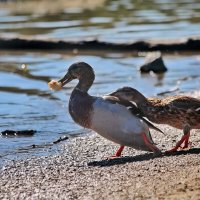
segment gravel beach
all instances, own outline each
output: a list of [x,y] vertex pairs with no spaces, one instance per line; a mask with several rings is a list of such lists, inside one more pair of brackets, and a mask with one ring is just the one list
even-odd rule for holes
[[[106,158],[114,154],[119,146],[99,136],[95,133],[91,132],[83,136],[71,139],[59,144],[61,148],[56,155],[47,157],[32,158],[21,161],[14,161],[3,167],[0,171],[0,199],[92,199],[138,199],[179,199],[183,200],[190,199],[195,200],[200,199],[200,130],[192,130],[191,138],[192,146],[190,150],[181,151],[172,155],[167,155],[160,157],[153,157],[152,153],[135,150],[127,147],[123,153],[123,157],[111,160],[106,160]],[[165,125],[160,125],[159,128],[164,131],[166,136],[152,130],[152,135],[159,148],[164,151],[170,149],[182,135],[182,131]],[[197,91],[188,95],[200,97],[200,92]]]

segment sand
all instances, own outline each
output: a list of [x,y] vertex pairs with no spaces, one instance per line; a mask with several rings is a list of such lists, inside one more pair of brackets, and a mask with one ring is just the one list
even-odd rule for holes
[[[71,139],[60,144],[60,149],[55,156],[31,158],[20,161],[14,161],[3,167],[0,171],[0,199],[82,199],[121,199],[182,199],[180,200],[189,199],[195,200],[200,199],[200,130],[193,130],[191,135],[192,147],[190,150],[181,151],[177,153],[160,157],[154,157],[152,153],[135,150],[127,147],[123,153],[123,157],[111,160],[106,160],[105,158],[114,154],[119,146],[99,136],[95,133],[91,132],[83,136]],[[164,125],[159,126],[167,135],[152,131],[152,135],[159,148],[164,151],[171,148],[181,136],[182,132],[180,130]],[[192,96],[200,96],[198,91]]]

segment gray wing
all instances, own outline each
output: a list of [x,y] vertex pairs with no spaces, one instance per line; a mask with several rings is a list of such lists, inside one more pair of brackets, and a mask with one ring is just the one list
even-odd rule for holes
[[136,105],[129,101],[123,100],[123,101],[118,99],[117,97],[107,95],[107,96],[102,97],[105,99],[105,100],[110,102],[111,103],[115,104],[117,103],[126,107],[127,107],[128,110],[135,116],[136,116],[144,121],[149,127],[150,128],[155,130],[164,134],[160,129],[155,126],[150,122],[146,119],[143,117],[145,117],[143,113]]

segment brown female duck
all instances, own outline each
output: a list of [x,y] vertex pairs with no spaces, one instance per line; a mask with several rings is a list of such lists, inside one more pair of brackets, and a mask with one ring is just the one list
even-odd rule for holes
[[58,81],[51,81],[49,84],[50,88],[57,90],[61,89],[64,85],[68,83],[74,79],[80,80],[72,92],[69,102],[69,112],[75,122],[85,128],[88,128],[93,130],[102,136],[116,143],[120,144],[120,147],[115,156],[115,157],[120,156],[124,146],[129,146],[138,149],[148,151],[152,151],[156,154],[161,154],[160,150],[154,144],[150,135],[149,128],[146,122],[135,115],[133,115],[129,109],[125,105],[107,97],[98,97],[89,95],[88,92],[89,89],[92,85],[95,78],[94,72],[91,66],[86,63],[82,62],[78,62],[71,65],[67,71],[66,75]]
[[[179,129],[183,129],[183,135],[180,141],[178,141],[175,147],[167,152],[172,152],[177,151],[179,147],[183,149],[188,148],[190,133],[191,129],[200,129],[200,99],[195,98],[186,96],[173,96],[167,97],[163,99],[155,98],[146,98],[145,96],[135,89],[130,87],[123,87],[108,95],[117,97],[122,100],[126,100],[135,102],[138,107],[149,120],[155,123],[162,124],[167,124],[171,126]],[[184,142],[184,146],[182,148],[181,146]]]

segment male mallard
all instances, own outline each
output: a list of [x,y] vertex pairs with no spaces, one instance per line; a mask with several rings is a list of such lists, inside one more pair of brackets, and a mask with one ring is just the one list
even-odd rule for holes
[[[179,147],[183,149],[188,148],[190,133],[190,129],[200,129],[200,99],[195,98],[186,96],[173,96],[167,97],[163,99],[155,98],[146,98],[145,96],[135,89],[130,87],[123,87],[108,95],[117,97],[122,100],[132,101],[136,103],[138,107],[149,120],[156,123],[161,124],[167,124],[171,126],[179,129],[183,129],[184,134],[181,139],[176,145],[175,147],[167,152],[172,152],[176,151]],[[184,146],[182,148],[181,146],[184,142]]]
[[72,117],[74,121],[83,127],[88,128],[93,130],[102,136],[112,141],[121,145],[119,149],[114,157],[120,156],[125,146],[134,147],[132,148],[148,151],[152,151],[156,154],[161,154],[160,150],[155,146],[151,138],[148,125],[141,119],[134,115],[128,110],[126,106],[120,104],[115,102],[114,103],[107,97],[99,97],[91,96],[87,93],[89,89],[93,83],[95,76],[94,72],[91,66],[86,63],[82,62],[78,62],[71,65],[68,70],[65,76],[57,82],[52,80],[49,84],[50,88],[58,90],[68,83],[74,79],[80,80],[72,92],[69,102],[69,112]]

